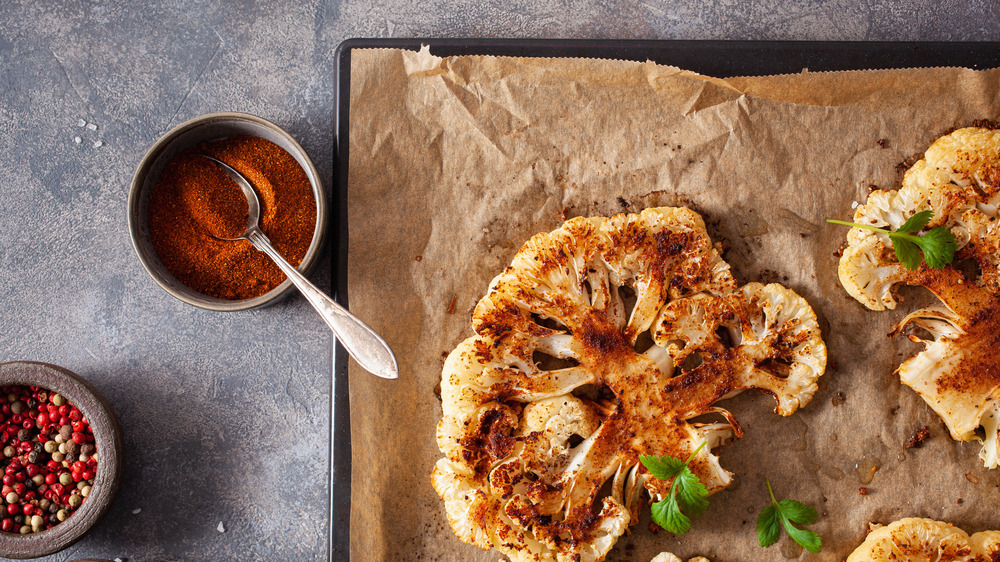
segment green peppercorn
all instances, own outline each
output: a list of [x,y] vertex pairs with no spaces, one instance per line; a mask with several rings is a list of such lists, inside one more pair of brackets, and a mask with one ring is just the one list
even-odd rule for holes
[[74,494],[69,497],[69,503],[70,507],[75,508],[79,507],[82,503],[82,498],[80,495]]
[[10,409],[13,414],[21,414],[25,411],[26,407],[24,403],[18,400],[11,404]]
[[58,452],[64,454],[67,452],[66,447],[66,443],[60,443],[58,447]]
[[18,396],[17,395],[13,393],[9,393],[7,396],[7,401],[12,403],[17,401],[18,400]]
[[59,483],[63,485],[63,486],[67,486],[73,484],[73,479],[71,474],[67,472],[62,472],[59,477]]
[[57,462],[62,462],[64,458],[63,454],[57,451],[53,453],[52,454],[52,460],[56,461]]
[[6,495],[5,499],[8,504],[14,504],[18,502],[20,498],[19,499],[19,495],[15,492],[11,491]]
[[33,515],[31,518],[31,526],[35,531],[40,530],[44,523],[44,519],[39,515]]
[[13,446],[7,445],[9,446],[4,447],[3,452],[4,456],[8,458],[15,456],[16,452],[16,450]]
[[50,500],[46,498],[42,498],[39,502],[39,507],[43,510],[47,510],[51,504]]
[[90,494],[92,490],[92,486],[90,485],[85,485],[81,490],[81,494],[83,498],[89,497]]
[[36,486],[40,486],[45,483],[44,482],[44,476],[41,474],[36,474],[31,480]]
[[57,406],[61,406],[66,403],[65,402],[65,398],[62,396],[58,394],[53,394],[50,399],[53,404]]
[[27,525],[22,525],[19,530],[20,534],[27,534],[31,532],[31,527]]
[[55,440],[50,440],[45,442],[44,447],[45,452],[52,453],[58,450],[58,444]]
[[67,518],[69,514],[68,513],[65,509],[60,509],[56,512],[56,516],[59,521],[65,521]]

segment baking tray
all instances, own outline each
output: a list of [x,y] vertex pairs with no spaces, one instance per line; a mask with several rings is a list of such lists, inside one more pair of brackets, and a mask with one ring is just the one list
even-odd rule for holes
[[[959,66],[977,69],[1000,67],[1000,42],[832,42],[766,41],[690,41],[539,39],[456,39],[436,38],[394,39],[347,39],[335,50],[334,201],[338,203],[331,215],[330,231],[336,236],[336,242],[331,244],[334,292],[337,300],[347,307],[348,235],[347,196],[349,152],[350,82],[351,52],[355,49],[376,48],[419,49],[426,44],[436,56],[477,55],[540,57],[583,57],[647,61],[676,66],[706,75],[723,78],[735,76],[825,71],[946,66]],[[331,391],[330,516],[328,559],[340,562],[350,558],[351,447],[348,384],[348,355],[337,343],[333,357],[333,383]]]

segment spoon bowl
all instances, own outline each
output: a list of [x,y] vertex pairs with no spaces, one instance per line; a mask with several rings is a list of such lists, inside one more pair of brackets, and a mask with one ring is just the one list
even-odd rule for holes
[[203,154],[202,156],[216,164],[241,190],[248,204],[248,224],[243,234],[235,238],[218,238],[222,240],[247,240],[257,249],[273,260],[318,312],[350,355],[365,369],[378,376],[389,379],[398,378],[398,364],[388,344],[372,329],[311,283],[274,249],[266,235],[259,229],[260,207],[259,198],[249,181],[238,171],[221,160]]

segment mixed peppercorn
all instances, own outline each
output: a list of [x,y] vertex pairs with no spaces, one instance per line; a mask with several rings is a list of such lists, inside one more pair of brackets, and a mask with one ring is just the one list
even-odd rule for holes
[[81,411],[59,394],[34,386],[0,386],[0,465],[3,469],[2,486],[0,492],[0,528],[3,532],[24,534],[46,530],[67,519],[89,497],[97,469],[97,459],[93,433]]

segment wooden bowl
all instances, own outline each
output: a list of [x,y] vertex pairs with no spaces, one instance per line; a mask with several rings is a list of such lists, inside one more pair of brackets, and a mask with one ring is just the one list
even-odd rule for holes
[[18,385],[37,386],[57,392],[78,408],[86,418],[94,435],[98,462],[92,491],[80,507],[64,521],[43,532],[23,534],[0,532],[0,557],[16,559],[35,558],[55,553],[71,545],[88,533],[107,512],[119,488],[124,465],[124,442],[121,428],[110,405],[94,386],[69,370],[50,364],[35,362],[0,362],[0,386]]

